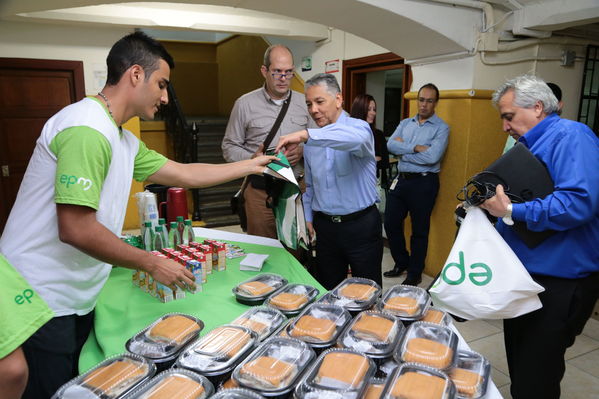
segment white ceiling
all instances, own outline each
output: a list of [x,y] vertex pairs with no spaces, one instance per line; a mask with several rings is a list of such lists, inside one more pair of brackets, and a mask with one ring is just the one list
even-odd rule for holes
[[542,38],[554,35],[570,35],[596,42],[599,38],[599,0],[490,0],[486,2],[473,0],[278,0],[178,0],[176,4],[155,1],[137,2],[120,0],[0,0],[0,20],[54,21],[63,24],[89,24],[114,25],[186,32],[188,37],[193,37],[189,32],[218,32],[277,36],[313,42],[326,39],[329,26],[357,35],[408,58],[413,58],[471,52],[480,40],[480,31],[499,31],[498,38],[512,40],[530,37]]

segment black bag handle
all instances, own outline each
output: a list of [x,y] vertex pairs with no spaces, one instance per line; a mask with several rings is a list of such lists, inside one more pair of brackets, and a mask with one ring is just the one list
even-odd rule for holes
[[288,110],[292,94],[292,92],[290,89],[288,98],[284,102],[282,107],[269,133],[264,141],[263,146],[263,152],[265,153],[273,139],[281,124]]

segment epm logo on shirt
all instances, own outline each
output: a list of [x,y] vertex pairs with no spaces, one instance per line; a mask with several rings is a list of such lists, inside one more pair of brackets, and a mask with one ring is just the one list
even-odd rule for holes
[[91,180],[83,177],[79,177],[79,178],[73,175],[70,176],[62,174],[59,179],[60,184],[65,184],[66,187],[69,188],[69,186],[76,184],[82,185],[83,189],[83,191],[87,191],[88,190],[92,187],[93,183]]

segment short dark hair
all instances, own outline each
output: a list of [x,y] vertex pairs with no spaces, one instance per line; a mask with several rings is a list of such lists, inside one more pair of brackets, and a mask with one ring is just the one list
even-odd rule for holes
[[561,102],[562,96],[562,91],[560,87],[557,84],[550,82],[545,83],[547,84],[557,99],[559,103],[560,100]]
[[418,94],[424,89],[426,88],[435,91],[436,95],[436,101],[440,100],[439,99],[439,91],[437,87],[432,83],[428,83],[424,85],[418,90]]
[[[369,107],[371,101],[374,101],[376,105],[374,97],[368,94],[358,94],[355,98],[352,104],[350,112],[350,116],[357,119],[361,119],[366,121]],[[376,115],[375,119],[371,125],[371,128],[373,128],[376,120]]]
[[107,85],[116,85],[120,80],[127,69],[134,65],[139,65],[144,69],[146,81],[154,71],[158,69],[158,60],[163,59],[172,70],[174,67],[174,62],[172,57],[167,51],[162,44],[141,31],[137,31],[123,37],[113,45],[107,57]]
[[293,54],[291,50],[288,47],[281,44],[276,44],[269,46],[264,53],[263,64],[268,70],[271,64],[271,52],[276,48],[282,48],[287,50],[291,56],[292,60],[292,64],[293,62]]

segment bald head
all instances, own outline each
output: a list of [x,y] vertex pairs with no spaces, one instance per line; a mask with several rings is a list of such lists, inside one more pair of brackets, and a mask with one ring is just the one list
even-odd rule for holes
[[265,88],[270,97],[274,99],[282,99],[287,97],[294,74],[294,69],[293,56],[291,52],[286,46],[280,45],[273,45],[268,48],[264,55],[264,63],[261,68],[261,72],[265,80]]

